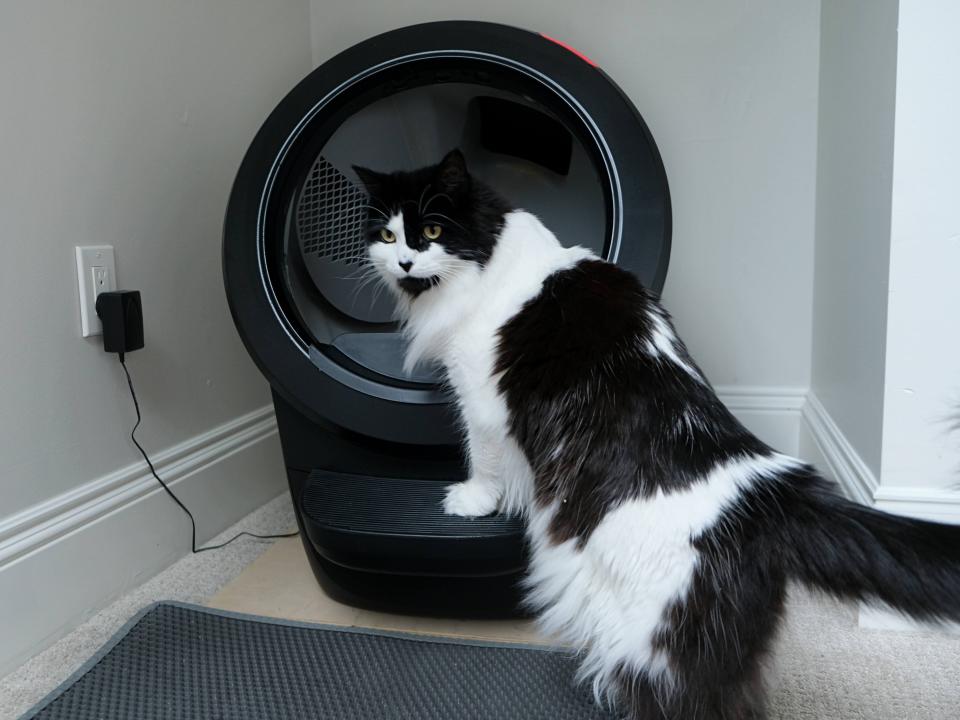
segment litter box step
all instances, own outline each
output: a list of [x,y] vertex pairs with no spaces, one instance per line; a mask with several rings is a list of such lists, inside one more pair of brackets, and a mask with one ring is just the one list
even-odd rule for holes
[[375,477],[315,470],[309,476],[299,501],[305,532],[312,545],[322,557],[339,565],[356,570],[396,574],[462,577],[479,577],[518,573],[525,565],[524,525],[519,519],[500,515],[478,518],[463,518],[443,513],[442,503],[447,483],[429,480]]

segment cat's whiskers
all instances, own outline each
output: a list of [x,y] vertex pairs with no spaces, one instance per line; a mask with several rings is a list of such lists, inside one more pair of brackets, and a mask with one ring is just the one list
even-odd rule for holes
[[[383,279],[377,275],[364,280],[362,285],[351,294],[350,301],[350,306],[351,308],[355,307],[360,296],[361,291],[372,285],[376,288],[382,287]],[[373,296],[369,301],[369,307],[373,307],[376,302],[376,298],[378,294],[375,288]]]
[[381,281],[375,287],[371,301],[371,305],[375,305],[380,297],[384,290],[388,288],[388,284],[386,280],[381,277]]
[[375,206],[367,203],[364,207],[368,210],[371,210],[381,215],[385,220],[389,221],[389,216],[384,211],[379,208]]
[[364,253],[341,258],[338,261],[346,264],[351,263],[355,263],[359,266],[347,275],[335,276],[336,280],[356,280],[372,270],[375,270],[368,256]]
[[446,198],[453,206],[453,202],[449,195],[441,192],[433,195],[425,204],[421,213],[421,215],[425,214],[429,208],[430,204],[435,200],[441,197]]
[[352,291],[351,298],[354,302],[359,295],[360,292],[374,282],[382,279],[381,275],[374,269],[373,271],[366,274],[361,278]]
[[418,202],[417,214],[421,216],[424,212],[422,204],[424,196],[431,186],[432,185],[428,184],[424,186],[419,199]]
[[466,228],[462,225],[456,221],[446,215],[442,213],[436,212],[431,212],[423,215],[424,221],[432,217],[436,217],[446,221],[466,232]]
[[359,257],[342,258],[342,262],[350,263],[355,262],[357,266],[352,271],[345,275],[338,275],[333,278],[337,280],[353,281],[362,279],[372,271],[376,271],[370,262]]

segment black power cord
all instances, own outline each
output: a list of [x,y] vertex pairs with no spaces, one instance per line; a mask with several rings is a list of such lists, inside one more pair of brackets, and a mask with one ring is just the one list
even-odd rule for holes
[[119,359],[127,380],[136,413],[136,422],[131,431],[130,438],[145,460],[153,476],[163,489],[188,517],[191,523],[191,550],[193,554],[219,549],[225,547],[241,537],[245,536],[261,540],[269,540],[294,537],[300,535],[298,531],[287,533],[265,535],[244,531],[237,534],[225,542],[215,545],[210,545],[198,548],[196,540],[196,523],[192,513],[161,478],[156,471],[150,458],[135,436],[136,431],[141,423],[141,412],[130,374],[125,362],[124,352],[118,352]]

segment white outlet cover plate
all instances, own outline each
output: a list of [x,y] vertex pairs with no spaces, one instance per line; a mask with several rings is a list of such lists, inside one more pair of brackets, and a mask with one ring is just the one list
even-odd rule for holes
[[94,268],[98,267],[106,269],[105,284],[99,291],[116,290],[116,270],[113,246],[102,245],[100,246],[79,246],[75,247],[82,337],[88,337],[102,334],[102,326],[96,313],[95,304],[98,291],[94,283]]

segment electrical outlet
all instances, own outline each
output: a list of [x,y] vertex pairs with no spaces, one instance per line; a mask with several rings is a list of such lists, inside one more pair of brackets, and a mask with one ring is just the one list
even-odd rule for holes
[[81,335],[85,337],[102,334],[102,327],[95,308],[96,298],[101,292],[116,290],[116,272],[113,246],[79,246],[75,248],[77,271],[81,326]]
[[92,280],[94,288],[94,293],[95,297],[101,293],[110,289],[111,279],[110,269],[105,266],[94,266],[92,269]]

